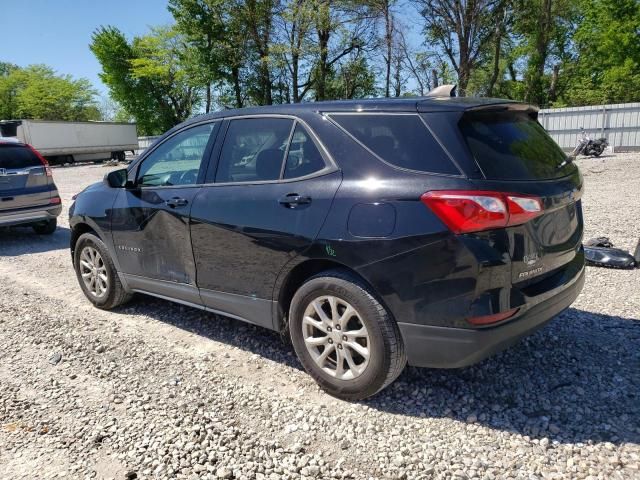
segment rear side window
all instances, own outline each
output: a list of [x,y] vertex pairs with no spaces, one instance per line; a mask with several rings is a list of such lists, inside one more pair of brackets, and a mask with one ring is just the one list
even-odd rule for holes
[[285,179],[297,178],[312,174],[323,169],[325,165],[324,161],[317,147],[310,136],[300,124],[297,123],[289,148],[284,174]]
[[0,168],[8,170],[42,166],[40,159],[38,158],[30,148],[19,145],[0,145]]
[[232,120],[229,125],[224,141],[215,180],[216,183],[265,181],[279,179],[287,146],[293,125],[293,119],[277,118],[253,118]]
[[331,118],[366,147],[387,163],[403,168],[423,172],[456,175],[461,174],[417,114],[351,114],[347,115],[339,114],[332,114]]
[[566,155],[536,120],[524,112],[496,112],[488,113],[475,112],[465,114],[460,123],[460,130],[476,161],[488,179],[505,180],[533,180],[559,178],[571,172],[574,167],[565,163]]

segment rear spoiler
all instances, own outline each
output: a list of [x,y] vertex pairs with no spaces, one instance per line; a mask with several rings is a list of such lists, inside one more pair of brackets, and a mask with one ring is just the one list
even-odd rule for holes
[[501,102],[497,99],[495,103],[489,103],[470,107],[464,111],[469,112],[474,112],[485,113],[504,111],[513,111],[526,112],[531,114],[536,113],[536,118],[539,111],[539,109],[532,105],[523,103],[513,102]]
[[532,105],[507,99],[480,97],[456,97],[457,85],[450,84],[437,87],[428,92],[422,99],[418,99],[416,107],[419,112],[442,111],[475,112],[485,113],[504,111],[516,111],[528,113],[532,118],[536,119],[539,109]]

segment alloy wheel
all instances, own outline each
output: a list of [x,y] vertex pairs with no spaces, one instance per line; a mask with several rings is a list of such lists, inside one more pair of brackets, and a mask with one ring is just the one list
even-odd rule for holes
[[85,246],[80,255],[80,274],[87,290],[96,298],[102,298],[107,294],[109,285],[109,280],[105,263],[98,250],[92,246]]
[[369,363],[371,349],[370,338],[366,326],[357,310],[346,301],[335,296],[321,296],[311,301],[305,310],[302,322],[302,330],[304,342],[308,352],[316,365],[329,375],[342,380],[352,380],[363,374]]

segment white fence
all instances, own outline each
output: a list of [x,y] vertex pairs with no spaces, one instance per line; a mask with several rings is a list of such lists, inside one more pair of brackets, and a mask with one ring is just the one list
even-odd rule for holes
[[538,119],[542,125],[563,149],[570,149],[575,147],[581,127],[593,138],[606,137],[614,151],[640,150],[640,103],[629,103],[594,106],[548,109],[540,110]]

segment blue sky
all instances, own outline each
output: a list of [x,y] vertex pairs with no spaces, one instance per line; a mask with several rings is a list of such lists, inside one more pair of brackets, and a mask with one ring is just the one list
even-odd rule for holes
[[88,48],[92,32],[101,25],[115,25],[129,37],[146,33],[150,26],[172,23],[173,19],[166,7],[167,1],[160,0],[0,0],[0,60],[23,66],[40,63],[49,65],[61,74],[70,74],[75,77],[83,77],[89,79],[102,94],[106,94],[106,88],[100,81],[98,75],[100,68],[99,64]]

